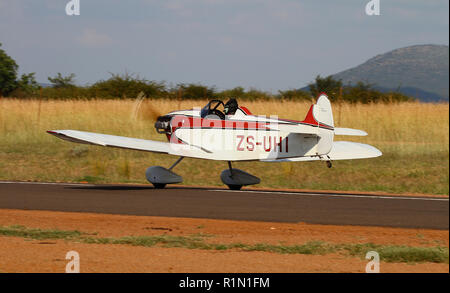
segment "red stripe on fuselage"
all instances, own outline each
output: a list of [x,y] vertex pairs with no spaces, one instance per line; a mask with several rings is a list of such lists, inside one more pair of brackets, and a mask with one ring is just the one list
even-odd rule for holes
[[265,126],[269,123],[265,122],[247,121],[228,120],[210,119],[205,119],[198,117],[189,117],[182,115],[178,116],[174,116],[171,121],[172,133],[179,128],[213,128],[230,129],[247,130],[251,129],[264,130],[270,129]]
[[245,107],[243,106],[238,107],[247,115],[252,115],[250,111]]
[[332,126],[318,122],[315,118],[313,114],[313,109],[314,105],[311,105],[311,106],[304,120],[303,121],[299,121],[287,119],[279,119],[280,121],[284,121],[302,124],[307,124],[313,126],[317,126],[328,129],[332,130],[334,129]]

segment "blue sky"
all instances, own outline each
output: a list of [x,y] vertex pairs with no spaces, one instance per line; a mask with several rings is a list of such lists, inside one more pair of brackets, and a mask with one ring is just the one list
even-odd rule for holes
[[69,0],[0,0],[0,41],[4,50],[19,63],[20,73],[35,72],[38,82],[47,82],[47,77],[60,72],[64,74],[75,73],[78,84],[86,84],[110,77],[109,73],[133,73],[150,80],[163,81],[175,84],[197,82],[222,89],[240,86],[275,92],[280,89],[299,88],[313,80],[317,74],[328,75],[356,66],[374,56],[397,48],[419,44],[449,44],[449,0],[380,0],[381,16],[367,16],[364,11],[368,0],[319,1],[309,0],[143,0],[80,0],[81,16],[66,16],[65,7]]

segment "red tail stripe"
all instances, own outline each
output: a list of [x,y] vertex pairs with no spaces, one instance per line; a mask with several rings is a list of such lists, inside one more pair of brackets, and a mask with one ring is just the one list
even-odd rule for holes
[[314,117],[313,113],[313,109],[314,105],[311,105],[311,106],[307,114],[305,119],[302,121],[300,122],[304,123],[316,125],[320,124],[319,123]]

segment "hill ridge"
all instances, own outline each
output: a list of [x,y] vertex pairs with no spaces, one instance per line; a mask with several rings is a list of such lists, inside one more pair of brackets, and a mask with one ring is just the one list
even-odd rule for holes
[[381,90],[398,90],[406,94],[415,96],[423,101],[449,100],[449,45],[422,44],[399,48],[374,56],[358,66],[339,72],[333,75],[334,78],[342,80],[344,84],[354,84],[360,81],[370,83]]

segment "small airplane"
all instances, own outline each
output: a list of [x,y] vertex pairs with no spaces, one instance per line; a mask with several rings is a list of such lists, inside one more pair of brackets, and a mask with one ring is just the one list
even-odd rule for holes
[[366,144],[344,141],[334,141],[334,135],[364,136],[368,134],[361,130],[334,127],[333,115],[330,101],[325,93],[320,93],[316,103],[311,106],[304,120],[300,121],[253,115],[247,108],[238,105],[236,99],[231,99],[225,104],[220,100],[211,100],[203,108],[175,111],[158,117],[155,126],[157,132],[166,135],[168,142],[157,141],[72,130],[49,130],[48,133],[65,140],[78,143],[168,154],[180,157],[169,169],[159,166],[151,166],[146,171],[146,179],[157,188],[163,188],[168,184],[182,183],[182,177],[171,170],[185,157],[212,160],[228,161],[228,168],[221,173],[221,181],[232,190],[239,190],[243,186],[261,183],[259,178],[244,171],[232,167],[232,162],[245,161],[279,162],[324,161],[330,169],[334,160],[374,158],[383,154],[374,147]]

